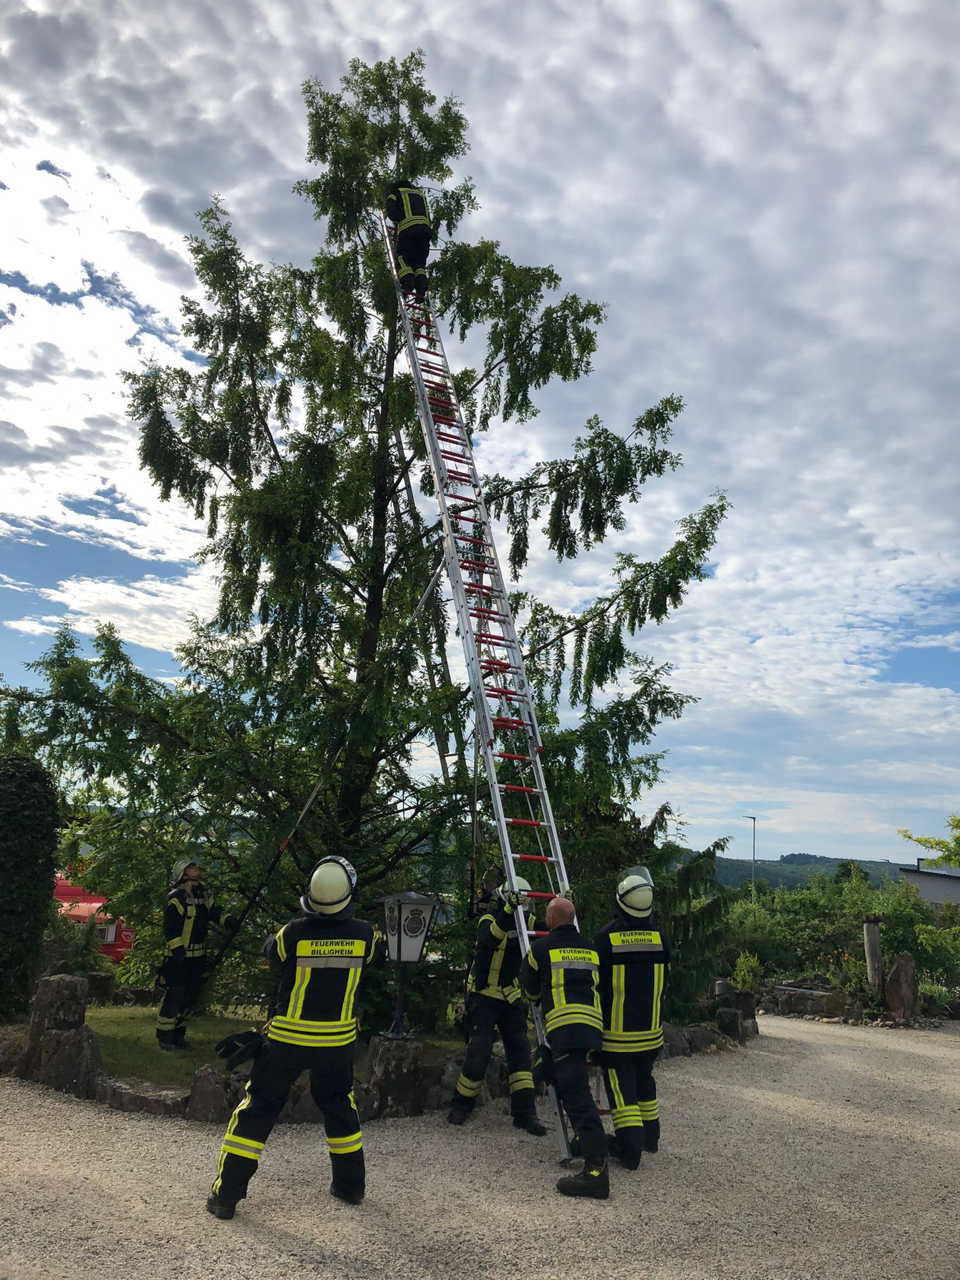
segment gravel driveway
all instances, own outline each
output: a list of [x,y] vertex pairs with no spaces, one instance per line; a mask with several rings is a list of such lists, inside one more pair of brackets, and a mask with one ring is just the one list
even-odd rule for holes
[[367,1124],[368,1198],[361,1207],[344,1206],[328,1197],[329,1167],[320,1129],[283,1127],[274,1132],[249,1198],[231,1223],[215,1221],[202,1209],[220,1139],[220,1127],[115,1112],[8,1079],[0,1080],[0,1280],[143,1277],[147,1280],[471,1280],[475,1278],[715,1280],[960,1280],[960,1025],[929,1032],[879,1030],[766,1017],[759,1038],[743,1050],[667,1061],[658,1072],[663,1120],[663,1148],[635,1174],[614,1168],[611,1199],[605,1203],[564,1200],[552,1190],[557,1171],[553,1141],[518,1134],[502,1116],[480,1112],[463,1130],[453,1131],[442,1115]]

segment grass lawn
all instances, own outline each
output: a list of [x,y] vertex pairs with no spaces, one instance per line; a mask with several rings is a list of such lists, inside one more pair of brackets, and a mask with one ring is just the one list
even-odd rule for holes
[[106,1071],[109,1075],[120,1078],[138,1078],[166,1088],[182,1088],[187,1092],[198,1068],[207,1063],[223,1065],[216,1056],[214,1046],[225,1035],[259,1025],[263,1014],[254,1009],[233,1013],[211,1012],[189,1019],[187,1037],[193,1048],[167,1053],[160,1049],[155,1034],[157,1010],[149,1007],[90,1006],[85,1020],[98,1037]]
[[[86,1015],[87,1023],[98,1037],[106,1072],[112,1077],[144,1080],[164,1088],[181,1088],[188,1091],[196,1071],[204,1064],[211,1063],[222,1069],[223,1063],[216,1057],[214,1046],[222,1038],[230,1033],[261,1025],[264,1015],[259,1009],[253,1008],[229,1012],[214,1011],[189,1019],[186,1035],[193,1048],[169,1053],[159,1049],[155,1034],[156,1008],[145,1007],[89,1006]],[[423,1037],[425,1063],[436,1063],[465,1046],[462,1037]],[[366,1063],[366,1045],[361,1045],[358,1050],[355,1070],[358,1079],[364,1078]]]

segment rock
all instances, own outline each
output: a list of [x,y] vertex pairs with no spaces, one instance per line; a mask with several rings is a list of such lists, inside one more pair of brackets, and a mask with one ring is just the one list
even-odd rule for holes
[[960,999],[955,999],[947,1002],[946,1008],[948,1012],[948,1016],[952,1019],[960,1019]]
[[494,1047],[487,1069],[481,1094],[485,1094],[484,1101],[487,1102],[509,1096],[509,1075],[502,1045],[497,1043]]
[[710,1044],[715,1043],[713,1030],[699,1025],[683,1028],[683,1034],[687,1042],[691,1054],[705,1051]]
[[913,1021],[919,1014],[919,993],[915,962],[911,953],[904,951],[899,954],[887,975],[885,990],[886,1002],[894,1017]]
[[417,1116],[423,1114],[422,1065],[423,1045],[416,1040],[378,1035],[370,1040],[366,1085],[374,1117]]
[[749,1038],[759,1035],[759,1030],[756,1017],[743,1019],[742,1025],[744,1037]]
[[213,1123],[225,1123],[231,1114],[233,1109],[228,1098],[228,1079],[212,1065],[203,1065],[195,1074],[192,1084],[185,1112],[187,1119]]
[[714,993],[717,998],[724,998],[733,994],[734,990],[733,984],[729,980],[723,979],[718,979],[714,985]]
[[322,1124],[323,1116],[313,1098],[309,1085],[308,1079],[303,1079],[291,1092],[291,1096],[280,1118],[281,1122],[295,1124]]
[[88,1003],[101,1004],[112,1004],[116,981],[114,973],[96,972],[90,972],[86,975],[88,986]]
[[0,1026],[0,1075],[8,1074],[14,1070],[26,1047],[28,1035],[28,1025],[24,1023]]
[[92,1098],[96,1095],[97,1078],[102,1070],[102,1059],[95,1035],[84,1024],[88,986],[85,979],[68,975],[58,975],[40,980],[36,991],[26,1045],[15,1068],[15,1075],[82,1098]]
[[112,1000],[113,1005],[130,1006],[149,1006],[158,1002],[153,988],[118,987],[113,991]]
[[752,992],[743,990],[736,990],[724,1003],[739,1010],[744,1020],[752,1020],[756,1018],[757,1006],[756,999]]
[[769,1008],[765,1007],[760,1007],[757,1011],[757,1017],[766,1015],[773,1012],[773,1010]]
[[664,1045],[660,1055],[665,1058],[670,1057],[691,1056],[691,1045],[682,1030],[670,1024],[664,1024]]
[[857,1022],[863,1019],[863,1003],[859,1000],[854,1000],[850,1005],[848,1009],[848,1017],[851,1022]]
[[716,1019],[718,1032],[741,1044],[745,1039],[743,1028],[743,1018],[739,1009],[731,1008],[719,1008],[717,1012]]
[[845,1020],[838,1016],[832,1016],[828,1017],[824,1017],[820,1020],[824,1023],[833,1024],[839,1024]]

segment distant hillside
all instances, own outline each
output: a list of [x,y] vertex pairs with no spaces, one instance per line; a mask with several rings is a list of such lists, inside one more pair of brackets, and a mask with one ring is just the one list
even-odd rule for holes
[[[756,860],[756,874],[758,880],[764,879],[771,887],[783,886],[791,888],[805,884],[818,872],[831,876],[844,859],[816,855],[788,854],[779,861]],[[723,885],[734,888],[751,878],[751,860],[717,857],[717,880]],[[883,875],[895,879],[899,878],[898,863],[860,861],[859,865],[867,872],[872,883],[879,886]]]

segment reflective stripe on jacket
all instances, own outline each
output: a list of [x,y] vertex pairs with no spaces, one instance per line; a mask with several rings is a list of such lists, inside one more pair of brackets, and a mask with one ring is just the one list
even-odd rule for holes
[[425,195],[420,189],[412,186],[395,184],[386,200],[386,216],[397,225],[398,234],[412,227],[418,226],[431,227],[429,208]]
[[219,923],[221,916],[221,908],[215,905],[212,897],[199,882],[189,892],[183,882],[168,894],[163,920],[163,930],[168,955],[186,955],[189,959],[205,955],[205,940],[210,922]]
[[576,1048],[600,1049],[602,1033],[602,1017],[598,990],[599,962],[596,952],[572,924],[555,929],[546,937],[535,940],[521,971],[521,983],[531,999],[540,1001],[549,1045],[555,1053]]
[[618,912],[616,918],[599,933],[595,943],[600,962],[600,993],[603,1016],[603,1048],[605,1052],[634,1053],[661,1047],[663,1043],[662,1000],[670,956],[669,948],[655,921],[634,919]]
[[374,933],[372,925],[362,920],[306,915],[293,919],[278,932],[267,952],[272,967],[280,969],[282,975],[277,998],[277,1013],[269,1023],[268,1038],[284,1043],[311,1048],[345,1047],[356,1040],[357,1028],[354,1004],[363,969],[374,955]]

